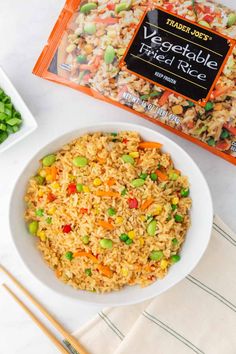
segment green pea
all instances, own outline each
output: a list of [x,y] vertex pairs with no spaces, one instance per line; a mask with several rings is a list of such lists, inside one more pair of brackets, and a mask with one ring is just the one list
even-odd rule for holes
[[213,139],[215,138],[210,138],[207,140],[207,144],[210,146],[215,146],[216,144],[215,140]]
[[45,156],[42,161],[43,166],[46,167],[50,167],[56,160],[56,155],[52,154],[48,154],[50,155]]
[[152,173],[151,172],[150,177],[152,181],[156,181],[157,179],[157,174],[156,173]]
[[113,245],[113,244],[112,240],[108,239],[101,239],[100,242],[100,246],[105,249],[111,249]]
[[105,51],[104,56],[104,60],[107,65],[112,63],[115,58],[115,52],[114,48],[110,45],[108,45]]
[[82,240],[83,244],[87,245],[90,241],[89,240],[89,236],[86,235],[82,237]]
[[188,197],[190,193],[190,192],[189,188],[185,188],[181,189],[180,193],[182,197]]
[[147,232],[149,236],[155,236],[156,230],[157,222],[156,220],[152,220],[148,225],[147,228]]
[[175,221],[179,223],[183,222],[184,219],[182,215],[176,214],[174,216]]
[[118,135],[116,132],[112,132],[111,135],[111,136],[115,136],[114,137]]
[[83,190],[83,184],[79,183],[77,184],[76,185],[76,189],[78,192],[82,192]]
[[122,11],[126,11],[127,9],[127,5],[124,1],[123,3],[117,4],[115,7],[115,12],[118,13]]
[[116,210],[115,209],[111,207],[112,208],[108,208],[107,212],[109,216],[114,216],[116,214]]
[[88,161],[86,157],[80,156],[78,156],[73,159],[73,164],[77,167],[85,167],[88,163]]
[[150,254],[150,256],[149,256],[151,260],[158,261],[162,259],[163,257],[163,252],[159,250],[157,251],[158,250],[153,250]]
[[179,241],[178,242],[177,238],[173,238],[172,241],[171,241],[174,246],[178,245]]
[[84,26],[84,32],[90,35],[91,35],[95,34],[96,30],[96,25],[93,23],[86,23]]
[[86,56],[81,54],[82,55],[78,55],[76,59],[78,63],[83,64],[87,62],[87,57]]
[[234,12],[235,13],[231,13],[228,15],[227,26],[229,27],[234,26],[232,25],[236,24],[236,13]]
[[41,175],[36,175],[34,178],[37,184],[39,185],[43,185],[45,182],[45,177],[39,176]]
[[119,238],[120,238],[121,241],[126,242],[129,238],[129,236],[127,234],[123,233],[122,233]]
[[228,138],[230,134],[229,133],[226,129],[223,129],[220,136],[221,139],[225,139]]
[[126,246],[127,245],[129,245],[133,243],[133,240],[129,238],[125,241]]
[[209,111],[213,109],[213,103],[209,101],[210,102],[207,102],[204,108],[205,108],[205,111]]
[[166,221],[170,221],[172,218],[171,214],[170,213],[166,219]]
[[195,104],[191,101],[188,100],[187,103],[188,101],[188,107],[193,107]]
[[88,269],[85,269],[85,273],[87,276],[91,276],[92,274],[92,272],[90,268],[86,268]]
[[65,258],[71,261],[73,258],[73,253],[71,251],[68,251],[67,253],[66,251]]
[[37,234],[38,228],[38,223],[37,221],[33,221],[29,223],[28,226],[28,230],[30,234],[35,236]]
[[205,27],[206,27],[210,28],[210,26],[208,22],[204,20],[201,20],[197,22],[199,23],[199,24]]
[[97,4],[92,2],[91,3],[87,3],[82,6],[81,5],[80,12],[87,14],[92,10],[93,10],[97,8]]
[[127,191],[127,189],[125,188],[121,191],[121,195],[124,196],[126,195]]
[[171,172],[171,174],[170,172],[168,176],[170,180],[174,181],[178,179],[179,175],[177,173],[173,172]]
[[35,211],[36,216],[39,216],[40,217],[44,215],[44,209],[40,209],[42,208],[38,209]]
[[52,222],[52,218],[51,217],[47,217],[46,219],[46,223],[49,224],[53,223]]
[[172,255],[170,258],[172,263],[176,263],[177,262],[181,259],[180,255]]
[[139,177],[144,180],[146,180],[146,179],[148,175],[147,173],[141,173]]
[[132,186],[136,188],[143,186],[143,185],[145,182],[145,180],[140,178],[136,179],[134,179],[131,183]]
[[175,211],[177,209],[177,205],[176,204],[172,204],[171,207],[172,211]]
[[135,162],[133,157],[129,155],[122,155],[122,157],[121,157],[124,162],[127,163],[134,165],[134,161]]

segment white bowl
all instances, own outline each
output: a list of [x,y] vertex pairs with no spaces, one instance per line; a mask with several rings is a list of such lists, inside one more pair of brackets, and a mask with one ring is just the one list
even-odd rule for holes
[[[111,306],[122,305],[140,302],[162,293],[177,283],[189,274],[199,261],[207,247],[210,237],[213,218],[213,213],[212,202],[208,186],[202,174],[197,166],[186,152],[171,140],[157,132],[139,125],[115,122],[113,123],[103,123],[78,129],[59,137],[43,148],[30,160],[17,181],[11,198],[9,219],[12,238],[19,254],[25,265],[36,278],[59,294],[90,303]],[[37,171],[39,159],[45,155],[59,149],[67,142],[86,133],[98,131],[107,132],[121,131],[128,130],[138,131],[144,140],[161,142],[163,145],[163,150],[170,153],[177,168],[181,170],[183,174],[188,176],[191,186],[191,197],[193,202],[193,206],[191,210],[191,220],[192,224],[189,230],[181,252],[181,261],[172,266],[169,271],[167,276],[162,280],[157,281],[148,287],[142,288],[138,286],[126,287],[117,292],[113,292],[104,294],[98,294],[74,289],[58,280],[53,273],[44,262],[42,257],[35,245],[36,240],[28,232],[23,217],[25,207],[24,200],[24,196],[28,179]]]
[[10,96],[12,102],[17,111],[21,112],[22,120],[22,124],[18,132],[9,135],[7,139],[0,145],[0,153],[6,150],[25,137],[31,133],[37,128],[37,124],[34,118],[21,97],[7,76],[0,66],[0,86],[8,96]]

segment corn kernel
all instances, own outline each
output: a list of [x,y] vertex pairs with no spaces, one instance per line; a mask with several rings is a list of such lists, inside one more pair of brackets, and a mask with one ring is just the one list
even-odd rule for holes
[[177,205],[179,202],[179,198],[178,197],[174,197],[172,200],[172,204],[175,205]]
[[56,209],[57,208],[53,207],[49,209],[48,212],[49,215],[53,215],[55,213]]
[[144,240],[141,236],[139,239],[140,246],[143,246],[144,244]]
[[138,158],[139,156],[139,152],[130,152],[129,155],[134,158]]
[[135,236],[135,234],[134,230],[132,230],[127,233],[129,237],[129,238],[133,240]]
[[116,224],[121,224],[123,221],[123,217],[119,216],[117,216],[115,220]]
[[182,114],[183,112],[183,107],[180,105],[176,105],[172,106],[172,111],[173,113],[179,115],[177,114]]
[[100,186],[102,182],[101,182],[100,178],[95,178],[93,182],[93,185],[96,186]]
[[41,177],[46,177],[46,171],[44,169],[40,169],[38,173]]
[[127,268],[123,268],[122,267],[121,272],[123,276],[127,276],[129,272]]
[[156,208],[153,214],[154,215],[160,215],[160,214],[162,211],[163,207],[159,204],[155,206],[157,207]]
[[59,183],[55,182],[51,184],[51,187],[54,189],[59,189],[60,187]]
[[44,231],[39,231],[38,230],[37,235],[41,240],[41,241],[45,241],[46,240],[46,236]]
[[89,187],[87,186],[83,186],[83,192],[85,193],[89,193],[90,191]]
[[163,271],[164,270],[167,268],[169,262],[167,260],[163,259],[162,261],[161,259],[160,266]]
[[75,44],[71,44],[67,46],[66,51],[67,53],[71,53],[76,47],[76,45]]
[[42,197],[44,194],[43,190],[39,190],[38,195],[40,197]]
[[71,174],[67,175],[69,176],[70,180],[73,180],[71,181],[76,180],[76,176],[75,176]]
[[146,219],[147,218],[143,215],[140,216],[141,221],[145,221]]

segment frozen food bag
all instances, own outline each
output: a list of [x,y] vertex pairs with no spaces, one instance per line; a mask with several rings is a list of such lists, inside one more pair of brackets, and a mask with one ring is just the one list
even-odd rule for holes
[[32,72],[43,78],[63,84],[131,111],[189,140],[236,165],[236,48],[235,44],[236,34],[236,11],[211,1],[193,0],[162,0],[156,1],[134,0],[67,0],[48,40]]

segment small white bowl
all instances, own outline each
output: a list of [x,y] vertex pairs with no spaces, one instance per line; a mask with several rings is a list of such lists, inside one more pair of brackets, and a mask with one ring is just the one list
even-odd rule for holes
[[6,150],[25,137],[31,133],[37,128],[37,124],[34,118],[21,97],[7,76],[0,66],[0,86],[8,96],[10,96],[12,103],[17,111],[19,111],[22,117],[22,124],[18,132],[9,135],[7,139],[0,145],[0,153]]
[[[213,217],[213,213],[212,202],[208,186],[202,174],[197,166],[187,153],[183,149],[166,137],[155,131],[139,125],[115,122],[113,123],[102,123],[77,129],[59,137],[40,150],[28,163],[22,172],[14,188],[11,198],[9,219],[12,238],[18,252],[21,258],[28,269],[37,279],[59,294],[92,304],[108,306],[126,305],[143,301],[162,293],[180,281],[190,273],[197,264],[205,251],[209,241],[211,233]],[[128,286],[118,291],[102,294],[98,294],[74,289],[58,280],[51,269],[45,264],[41,255],[36,246],[36,239],[28,233],[23,217],[25,206],[24,197],[28,180],[36,171],[39,166],[38,161],[45,155],[58,150],[66,143],[77,137],[89,132],[104,132],[125,131],[123,130],[137,131],[145,141],[156,141],[163,144],[163,150],[170,153],[173,159],[176,168],[181,170],[184,175],[188,176],[191,187],[191,196],[193,205],[191,211],[191,226],[188,231],[187,236],[181,251],[181,260],[171,267],[166,277],[162,280],[158,280],[148,287],[142,288],[138,286]]]

